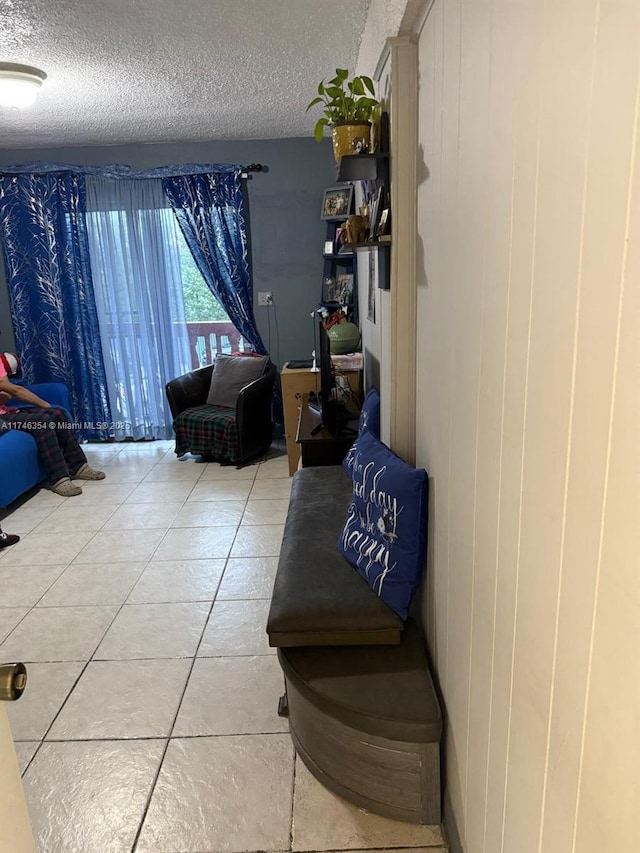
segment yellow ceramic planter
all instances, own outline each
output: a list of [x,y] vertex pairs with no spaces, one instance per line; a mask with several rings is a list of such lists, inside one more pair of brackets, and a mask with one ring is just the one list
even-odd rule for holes
[[339,162],[343,156],[349,155],[357,153],[356,147],[359,140],[364,140],[364,144],[363,151],[369,151],[371,140],[371,123],[367,121],[355,122],[346,122],[337,122],[331,125],[332,129],[333,151],[336,162]]

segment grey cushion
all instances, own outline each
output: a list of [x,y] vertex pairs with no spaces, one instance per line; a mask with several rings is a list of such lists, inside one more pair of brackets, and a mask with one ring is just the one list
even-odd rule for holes
[[436,694],[430,675],[422,635],[416,623],[409,619],[400,645],[371,648],[366,646],[343,648],[303,648],[279,649],[278,656],[288,684],[292,685],[316,707],[333,718],[354,729],[385,738],[412,743],[438,742],[442,732],[442,718]]
[[269,360],[268,356],[258,357],[217,355],[211,379],[211,383],[207,400],[207,404],[217,406],[235,408],[238,396],[243,387],[261,377],[266,370]]
[[369,587],[338,551],[337,541],[351,497],[352,485],[349,477],[340,466],[301,469],[294,475],[291,496],[267,626],[270,646],[283,647],[320,645],[395,644],[400,643],[403,622]]

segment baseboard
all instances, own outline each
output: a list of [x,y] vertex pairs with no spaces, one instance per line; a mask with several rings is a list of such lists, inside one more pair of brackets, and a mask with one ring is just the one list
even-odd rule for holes
[[445,831],[446,839],[450,853],[464,853],[464,849],[461,842],[459,833],[448,790],[445,788],[443,799],[443,824]]

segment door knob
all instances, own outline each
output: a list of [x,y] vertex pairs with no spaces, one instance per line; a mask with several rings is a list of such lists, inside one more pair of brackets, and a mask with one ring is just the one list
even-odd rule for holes
[[14,701],[20,698],[26,686],[27,680],[27,670],[23,663],[13,663],[11,664],[0,665],[0,701]]

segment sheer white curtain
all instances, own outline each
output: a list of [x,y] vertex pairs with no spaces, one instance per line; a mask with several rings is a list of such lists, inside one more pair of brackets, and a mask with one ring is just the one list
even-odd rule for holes
[[116,438],[169,438],[173,436],[172,421],[164,390],[166,382],[192,369],[185,318],[175,216],[167,203],[159,179],[129,180],[87,177],[87,218],[90,254],[101,339]]

